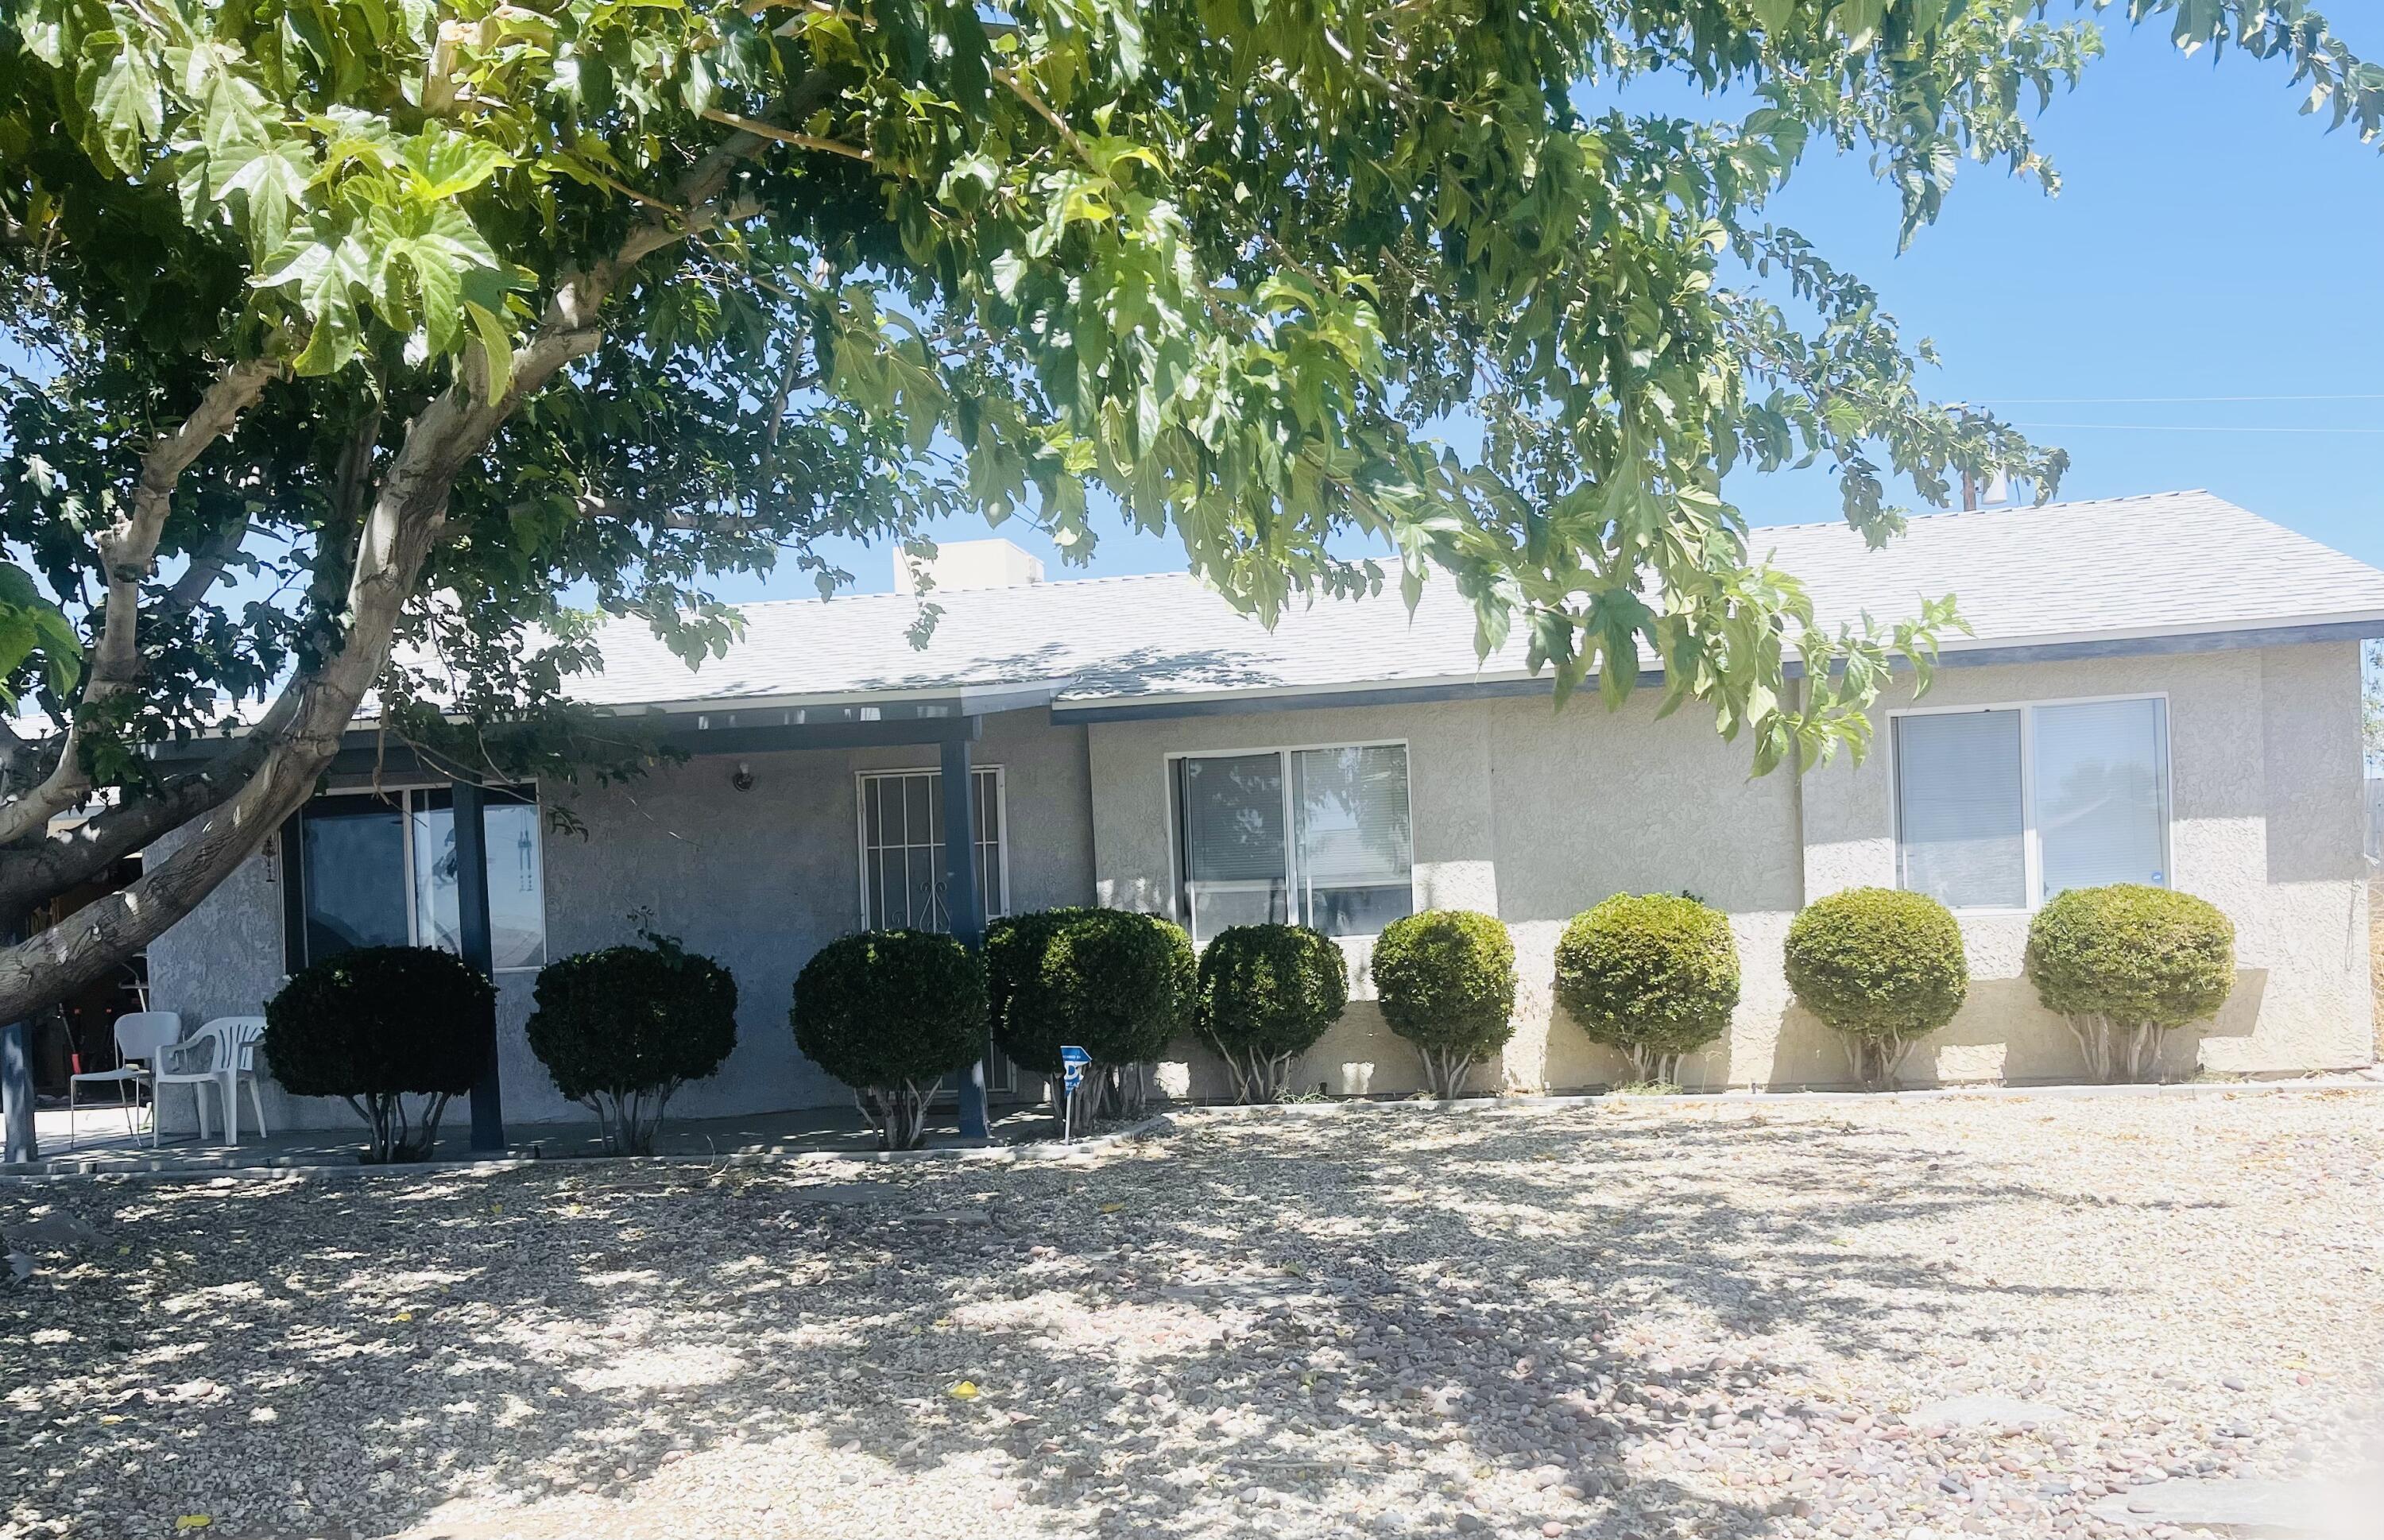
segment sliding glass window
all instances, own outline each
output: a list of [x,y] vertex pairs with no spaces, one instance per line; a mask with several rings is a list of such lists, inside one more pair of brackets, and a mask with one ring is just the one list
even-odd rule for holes
[[2168,885],[2168,751],[2165,700],[2140,698],[1896,714],[1893,719],[1899,885],[1961,909],[2030,908],[2066,889],[2123,882]]
[[[300,923],[292,929],[299,955],[289,959],[292,969],[363,946],[417,945],[460,952],[457,863],[452,795],[443,789],[321,796],[307,803],[292,830],[297,842],[292,895]],[[493,789],[486,793],[487,866],[494,966],[500,970],[538,968],[546,961],[540,813],[533,794]]]
[[1231,925],[1289,920],[1331,935],[1369,935],[1413,911],[1411,832],[1406,747],[1392,743],[1179,758],[1175,774],[1182,901],[1196,946]]

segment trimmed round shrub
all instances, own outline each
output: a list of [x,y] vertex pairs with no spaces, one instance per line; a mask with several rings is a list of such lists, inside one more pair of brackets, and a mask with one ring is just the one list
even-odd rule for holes
[[1234,1079],[1237,1099],[1245,1102],[1280,1099],[1295,1062],[1323,1036],[1347,1006],[1347,963],[1338,946],[1317,930],[1281,923],[1232,926],[1214,936],[1198,958],[1197,1011],[1200,1037],[1226,1062]]
[[1055,1080],[1062,1073],[1061,1047],[1082,1047],[1096,1065],[1086,1118],[1110,1111],[1131,1115],[1147,1101],[1148,1085],[1143,1067],[1193,1028],[1198,964],[1184,929],[1161,916],[1108,908],[1075,906],[1008,918],[988,928],[988,996],[996,1043],[1014,1063]]
[[924,1142],[925,1107],[943,1077],[975,1062],[981,1055],[987,1006],[983,964],[964,945],[946,935],[900,928],[850,935],[830,943],[810,959],[795,981],[790,1019],[799,1049],[829,1074],[853,1089],[888,1149],[916,1149]]
[[1844,1038],[1859,1081],[1877,1088],[1892,1087],[1897,1071],[1914,1041],[1949,1023],[1966,999],[1968,979],[1962,931],[1944,904],[1922,893],[1863,887],[1815,900],[1796,915],[1786,935],[1784,974],[1798,1000]]
[[714,1074],[736,1046],[738,989],[729,971],[710,958],[688,952],[673,938],[649,935],[646,945],[622,945],[555,960],[539,971],[535,989],[536,1007],[527,1027],[528,1044],[565,1096],[591,1107],[598,1118],[608,1151],[650,1154],[669,1099],[684,1082]]
[[1062,907],[995,919],[987,925],[984,950],[988,1015],[993,1039],[1004,1055],[1020,1067],[1047,1077],[1061,1074],[1060,1049],[1064,1041],[1060,1022],[1050,1018],[1039,994],[1029,992],[1026,1008],[1012,1011],[1022,990],[1037,983],[1052,937],[1072,919],[1098,912],[1086,907]]
[[[439,1123],[449,1099],[470,1089],[487,1064],[494,1046],[494,988],[489,980],[451,953],[429,948],[378,947],[351,950],[302,970],[267,1003],[261,1049],[272,1077],[292,1095],[343,1098],[371,1129],[370,1161],[425,1160],[435,1148]],[[424,1099],[410,1113],[404,1098]]]
[[1615,895],[1571,919],[1556,949],[1555,995],[1592,1040],[1625,1051],[1642,1081],[1676,1084],[1678,1061],[1722,1037],[1740,997],[1740,965],[1728,917],[1696,899],[1679,894]]
[[2063,892],[2043,906],[2030,925],[2024,964],[2044,1007],[2063,1016],[2077,1037],[2092,1077],[2103,1081],[2142,1080],[2156,1073],[2164,1033],[2215,1013],[2230,994],[2235,979],[2234,926],[2216,906],[2191,895],[2142,885],[2118,884]]
[[1392,1031],[1417,1047],[1429,1091],[1443,1100],[1458,1096],[1472,1065],[1498,1052],[1510,1038],[1517,984],[1513,944],[1505,925],[1492,914],[1459,910],[1430,910],[1389,923],[1378,937],[1371,967],[1384,1017]]

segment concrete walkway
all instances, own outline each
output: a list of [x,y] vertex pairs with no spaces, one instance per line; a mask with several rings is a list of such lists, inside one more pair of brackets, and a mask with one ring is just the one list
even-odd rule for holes
[[[188,1173],[360,1164],[365,1129],[310,1129],[259,1137],[250,1128],[237,1147],[187,1134],[169,1133],[153,1149],[145,1124],[128,1136],[124,1116],[115,1108],[82,1108],[74,1115],[75,1149],[68,1149],[68,1113],[63,1107],[43,1107],[35,1114],[40,1160],[0,1169],[0,1176],[99,1174],[141,1172]],[[656,1138],[656,1155],[684,1158],[745,1158],[821,1152],[862,1154],[877,1149],[877,1137],[856,1107],[846,1106],[723,1118],[667,1120]],[[603,1155],[598,1126],[591,1123],[511,1124],[506,1158],[574,1159]],[[997,1145],[1058,1136],[1057,1123],[1038,1105],[997,1109],[992,1138]],[[442,1160],[468,1160],[469,1112],[458,1099],[442,1120],[436,1156]],[[955,1108],[931,1114],[927,1142],[931,1148],[960,1144]]]

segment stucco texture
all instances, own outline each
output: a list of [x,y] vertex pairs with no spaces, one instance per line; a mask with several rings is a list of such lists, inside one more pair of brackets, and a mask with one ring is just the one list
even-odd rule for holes
[[[1745,990],[1727,1038],[1681,1066],[1688,1087],[1838,1087],[1851,1080],[1842,1045],[1791,998],[1780,961],[1789,920],[1810,896],[1895,879],[1889,754],[1754,778],[1746,745],[1723,743],[1698,712],[1658,720],[1645,691],[1612,714],[1586,699],[1558,712],[1544,699],[1519,698],[1095,725],[1090,730],[1096,856],[1101,901],[1174,913],[1167,756],[1388,739],[1409,743],[1418,905],[1486,908],[1508,921],[1517,946],[1520,984],[1515,1038],[1475,1088],[1571,1090],[1629,1078],[1625,1060],[1590,1043],[1551,1000],[1554,946],[1568,918],[1614,892],[1691,891],[1729,913],[1741,954]],[[1940,670],[1926,703],[1942,707],[2155,692],[2168,697],[2172,775],[2171,881],[2216,903],[2237,925],[2240,973],[2234,995],[2213,1022],[2180,1030],[2167,1043],[2165,1071],[2276,1074],[2358,1066],[2372,1061],[2355,645],[2328,644]],[[2071,1080],[2083,1065],[2065,1024],[2040,1007],[2021,973],[2027,913],[1963,916],[1974,986],[1956,1021],[1921,1043],[1904,1069],[1907,1084]],[[1365,970],[1369,942],[1349,938],[1354,999],[1348,1013],[1299,1069],[1294,1084],[1335,1094],[1407,1092],[1420,1084],[1413,1052],[1383,1027]],[[1161,1078],[1177,1094],[1224,1095],[1223,1069],[1186,1043]],[[1887,712],[1912,701],[1906,684],[1874,714],[1883,745]]]
[[[1173,913],[1168,755],[1394,740],[1409,745],[1417,907],[1477,908],[1507,920],[1517,949],[1519,987],[1514,1037],[1496,1063],[1476,1070],[1474,1088],[1530,1090],[1605,1084],[1628,1077],[1623,1058],[1590,1043],[1551,1002],[1554,947],[1567,919],[1613,892],[1691,889],[1732,913],[1744,947],[1767,938],[1775,961],[1799,874],[1790,777],[1751,778],[1745,749],[1722,743],[1699,714],[1656,720],[1654,697],[1644,692],[1613,714],[1585,701],[1558,711],[1541,697],[1099,725],[1091,727],[1096,846],[1102,901]],[[1411,1092],[1422,1085],[1415,1053],[1382,1024],[1368,967],[1370,938],[1349,938],[1353,1000],[1347,1014],[1309,1056],[1294,1084],[1335,1094]],[[1222,1066],[1187,1043],[1161,1075],[1170,1090],[1216,1097],[1229,1089]],[[1781,1008],[1751,976],[1742,1019]],[[1683,1076],[1720,1080],[1719,1067],[1692,1060]]]
[[[2155,691],[2167,695],[2171,764],[2170,882],[2217,905],[2237,927],[2236,989],[2214,1021],[2181,1029],[2165,1045],[2165,1070],[2270,1074],[2364,1065],[2372,1060],[2359,715],[2360,672],[2355,643],[2328,644],[1942,671],[1926,702],[1930,706],[2008,703]],[[2065,1025],[2040,1006],[2021,970],[2029,915],[2001,913],[1962,918],[1973,982],[1969,1001],[1950,1025],[1923,1043],[1906,1068],[1906,1078],[1951,1083],[2073,1078],[2081,1062]],[[1840,763],[1804,777],[1807,890],[1812,896],[1894,879],[1893,810],[1887,755],[1877,752],[1858,767]],[[1783,1043],[1822,1033],[1798,1011],[1786,1022]]]
[[[796,1051],[788,1017],[794,975],[822,944],[862,926],[857,773],[937,766],[934,746],[743,755],[754,782],[742,792],[731,785],[739,758],[702,756],[620,785],[542,787],[542,801],[566,806],[584,832],[543,832],[548,955],[553,958],[635,939],[641,924],[724,962],[739,990],[738,1047],[717,1075],[683,1087],[670,1107],[673,1117],[726,1115],[846,1102],[851,1095]],[[1092,863],[1084,732],[1034,712],[989,717],[973,763],[1003,769],[1010,906],[1024,910],[1089,900]],[[258,1012],[283,975],[282,899],[277,871],[255,860],[151,950],[157,1004],[195,1021],[208,1014]],[[586,1119],[587,1112],[562,1098],[526,1042],[534,973],[500,975],[500,1067],[508,1124]],[[337,1127],[357,1121],[341,1103],[292,1099],[272,1091],[267,1104],[277,1126]]]
[[[1867,759],[1753,777],[1748,746],[1722,742],[1699,711],[1658,721],[1649,691],[1610,713],[1585,698],[1558,712],[1544,696],[1295,710],[1075,726],[1034,712],[990,718],[975,761],[1005,769],[1011,909],[1093,901],[1175,914],[1169,755],[1381,741],[1408,745],[1417,905],[1489,910],[1511,926],[1521,983],[1514,1039],[1476,1089],[1573,1090],[1629,1078],[1622,1058],[1591,1044],[1552,1003],[1553,948],[1568,918],[1616,891],[1692,891],[1729,913],[1743,958],[1744,995],[1727,1038],[1681,1067],[1690,1087],[1830,1087],[1850,1078],[1838,1040],[1789,999],[1780,962],[1787,924],[1808,897],[1895,878],[1886,714],[1910,698],[1902,686],[1877,712],[1878,746]],[[2171,881],[2216,903],[2237,925],[2240,978],[2217,1019],[2172,1036],[2166,1070],[2290,1074],[2373,1062],[2355,643],[1941,669],[1927,705],[1996,704],[2151,692],[2167,696],[2172,783]],[[819,945],[860,925],[855,772],[935,765],[933,748],[751,755],[752,789],[732,788],[733,759],[702,758],[620,787],[548,789],[587,829],[545,838],[550,956],[628,939],[640,918],[729,964],[740,987],[740,1046],[720,1076],[684,1090],[673,1111],[692,1117],[834,1103],[847,1095],[796,1053],[785,1018],[794,973]],[[1956,1021],[1921,1044],[1904,1072],[1912,1084],[2067,1080],[2082,1067],[2066,1026],[2039,1007],[2020,971],[2027,914],[1964,915],[1973,991]],[[281,894],[269,863],[254,860],[151,951],[157,1004],[196,1019],[257,1011],[281,976]],[[1347,938],[1354,996],[1348,1012],[1298,1069],[1294,1085],[1335,1095],[1407,1093],[1420,1085],[1414,1052],[1384,1028],[1374,1002],[1367,938]],[[503,979],[501,1041],[509,1121],[572,1117],[523,1041],[530,975]],[[1161,1067],[1161,1087],[1177,1096],[1224,1096],[1223,1067],[1187,1042]],[[278,1121],[337,1124],[349,1113],[280,1099]]]

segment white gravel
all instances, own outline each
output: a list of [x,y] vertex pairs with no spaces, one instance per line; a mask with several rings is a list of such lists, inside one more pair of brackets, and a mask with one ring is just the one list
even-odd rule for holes
[[1720,1105],[1633,1101],[1443,1117],[1420,1112],[1209,1124],[1069,1164],[722,1171],[610,1166],[310,1183],[75,1184],[0,1190],[0,1231],[70,1208],[97,1230],[83,1240],[53,1220],[31,1280],[0,1284],[0,1536],[163,1536],[205,1516],[207,1534],[681,1537],[1596,1535],[1623,1538],[2118,1534],[2089,1507],[2169,1474],[2288,1478],[2367,1470],[2384,1393],[2384,1095],[2336,1093],[2127,1100]]

